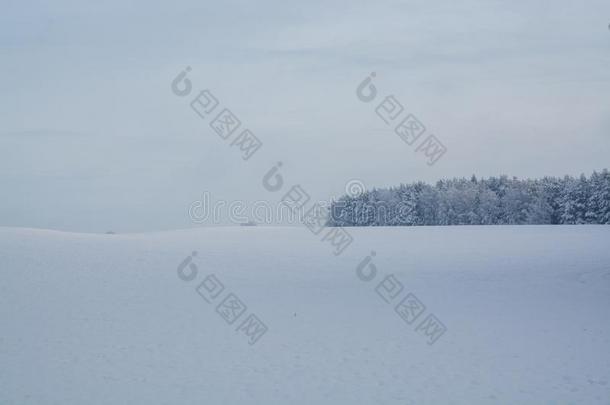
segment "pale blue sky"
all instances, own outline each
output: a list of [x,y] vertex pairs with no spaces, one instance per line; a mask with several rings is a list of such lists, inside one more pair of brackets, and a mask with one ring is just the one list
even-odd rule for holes
[[[262,188],[260,178],[275,162],[282,160],[287,181],[303,185],[315,198],[323,199],[342,194],[345,182],[356,177],[371,187],[456,176],[509,174],[522,177],[587,173],[610,165],[610,1],[403,1],[350,2],[226,1],[153,2],[3,1],[0,17],[0,182],[0,226],[21,226],[86,231],[144,231],[192,226],[185,210],[205,189],[219,199],[278,200]],[[261,152],[246,163],[189,109],[188,102],[171,94],[170,81],[188,64],[195,88],[209,88],[265,143]],[[355,86],[372,71],[377,72],[376,85],[382,95],[392,94],[448,147],[448,153],[432,168],[377,118],[373,108],[355,98]]]

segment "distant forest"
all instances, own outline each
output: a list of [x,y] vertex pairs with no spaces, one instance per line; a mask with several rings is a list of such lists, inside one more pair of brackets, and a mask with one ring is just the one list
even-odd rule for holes
[[605,169],[590,176],[581,175],[578,179],[570,176],[562,178],[550,177],[522,180],[505,176],[477,179],[474,175],[469,179],[465,178],[441,180],[434,185],[419,182],[386,189],[373,189],[356,196],[345,195],[331,204],[330,216],[327,225],[332,226],[407,226],[432,225],[558,224],[610,224],[610,173]]

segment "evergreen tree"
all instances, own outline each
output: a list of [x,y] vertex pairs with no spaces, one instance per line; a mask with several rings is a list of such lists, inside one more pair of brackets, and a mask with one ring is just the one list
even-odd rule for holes
[[388,226],[494,224],[610,224],[610,173],[605,168],[601,173],[595,172],[588,178],[582,174],[578,179],[567,176],[562,179],[547,177],[540,180],[520,180],[504,176],[478,180],[474,174],[471,178],[440,180],[433,186],[420,182],[387,189],[374,189],[357,196],[345,196],[332,203],[328,226]]

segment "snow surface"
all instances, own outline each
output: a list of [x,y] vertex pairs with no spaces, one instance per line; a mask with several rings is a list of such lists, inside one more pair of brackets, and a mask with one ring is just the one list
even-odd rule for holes
[[[114,235],[82,234],[0,227],[0,404],[492,404],[610,404],[610,226],[400,227],[396,228],[349,228],[355,242],[340,256],[334,256],[330,245],[303,228],[251,227],[206,228],[146,234]],[[227,287],[224,293],[233,292],[249,307],[243,316],[254,312],[269,328],[253,346],[245,334],[235,330],[241,319],[230,325],[199,294],[195,288],[211,272]],[[412,291],[426,306],[426,312],[410,326],[375,291],[375,287],[390,272],[405,286],[399,298]],[[431,312],[446,325],[447,331],[431,346],[423,333],[415,331],[416,324]],[[377,277],[368,283],[357,278],[355,268],[374,249]],[[196,251],[197,278],[189,283],[177,277],[177,267],[192,251]]]

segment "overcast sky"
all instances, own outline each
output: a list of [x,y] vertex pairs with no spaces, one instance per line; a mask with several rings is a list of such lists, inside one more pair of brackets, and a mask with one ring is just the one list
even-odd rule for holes
[[[441,177],[506,175],[524,177],[588,173],[610,166],[610,4],[607,0],[565,1],[345,1],[269,1],[105,2],[3,0],[0,15],[0,226],[21,226],[92,232],[161,230],[194,226],[187,214],[189,204],[207,190],[214,200],[277,201],[281,196],[263,189],[260,178],[279,160],[287,184],[300,184],[317,200],[342,195],[347,180],[358,179],[371,188],[421,180],[434,182]],[[264,143],[260,151],[247,162],[188,107],[190,98],[175,97],[170,88],[171,80],[188,65],[194,90],[209,89]],[[432,167],[374,114],[377,101],[392,94],[447,147],[447,153]],[[356,98],[356,86],[373,71],[379,99],[367,105]]]

